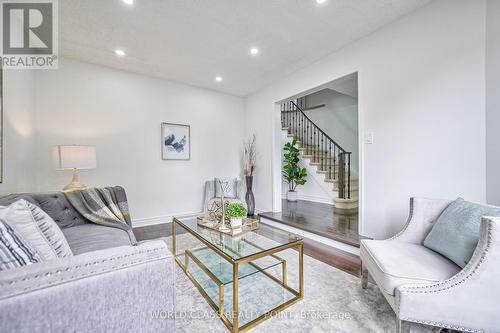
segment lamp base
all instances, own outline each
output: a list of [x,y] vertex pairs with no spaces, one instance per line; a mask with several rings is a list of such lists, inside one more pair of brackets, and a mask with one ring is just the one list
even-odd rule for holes
[[87,188],[87,186],[79,181],[78,171],[75,167],[75,169],[73,169],[72,179],[70,183],[63,187],[63,191],[69,191],[78,190],[82,190]]

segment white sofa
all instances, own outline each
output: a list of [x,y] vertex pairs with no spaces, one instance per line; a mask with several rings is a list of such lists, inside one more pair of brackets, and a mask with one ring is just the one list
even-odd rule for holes
[[470,261],[463,269],[439,254],[423,246],[423,242],[440,214],[452,201],[417,198],[411,198],[410,203],[410,213],[408,221],[403,230],[395,236],[386,240],[362,240],[360,251],[362,262],[362,286],[366,288],[369,274],[379,287],[396,314],[398,321],[397,332],[410,332],[411,322],[469,332],[500,332],[500,218],[482,217],[480,240]]

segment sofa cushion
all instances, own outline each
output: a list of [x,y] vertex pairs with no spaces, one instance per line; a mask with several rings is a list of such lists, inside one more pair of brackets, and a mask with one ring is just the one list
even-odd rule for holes
[[68,242],[71,249],[75,255],[87,252],[116,247],[121,246],[132,245],[128,234],[125,230],[88,223],[86,224],[64,229],[62,230]]
[[42,261],[41,257],[39,255],[29,242],[24,239],[20,233],[13,229],[10,225],[0,218],[0,271],[9,269],[28,265]]
[[432,283],[445,280],[451,277],[460,271],[460,267],[441,255],[421,245],[392,241],[368,240],[362,240],[360,250],[363,263],[367,267],[373,278],[384,292],[390,295],[394,295],[397,287],[406,284],[419,284]]
[[488,216],[500,217],[500,207],[482,205],[465,201],[462,197],[453,202],[441,213],[433,227],[425,239],[423,245],[439,253],[448,258],[463,268],[468,263],[471,258],[479,240],[481,217]]

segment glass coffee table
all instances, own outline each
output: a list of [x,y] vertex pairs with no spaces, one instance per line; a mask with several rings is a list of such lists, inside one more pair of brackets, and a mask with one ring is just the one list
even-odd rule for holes
[[[302,299],[304,282],[303,273],[303,240],[298,236],[285,231],[267,226],[235,236],[231,236],[214,230],[199,226],[196,218],[180,219],[174,217],[172,225],[172,248],[176,261],[232,333],[244,332]],[[296,279],[294,287],[290,286],[288,275],[292,275]],[[290,258],[297,259],[297,265],[290,265]],[[286,270],[295,267],[292,274]]]

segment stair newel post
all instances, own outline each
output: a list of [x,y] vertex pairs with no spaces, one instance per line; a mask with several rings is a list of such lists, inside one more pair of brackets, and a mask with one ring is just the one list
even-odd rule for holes
[[339,166],[339,171],[338,184],[338,188],[339,198],[344,199],[345,199],[345,156],[344,152],[340,152],[338,157],[339,161],[338,160]]

